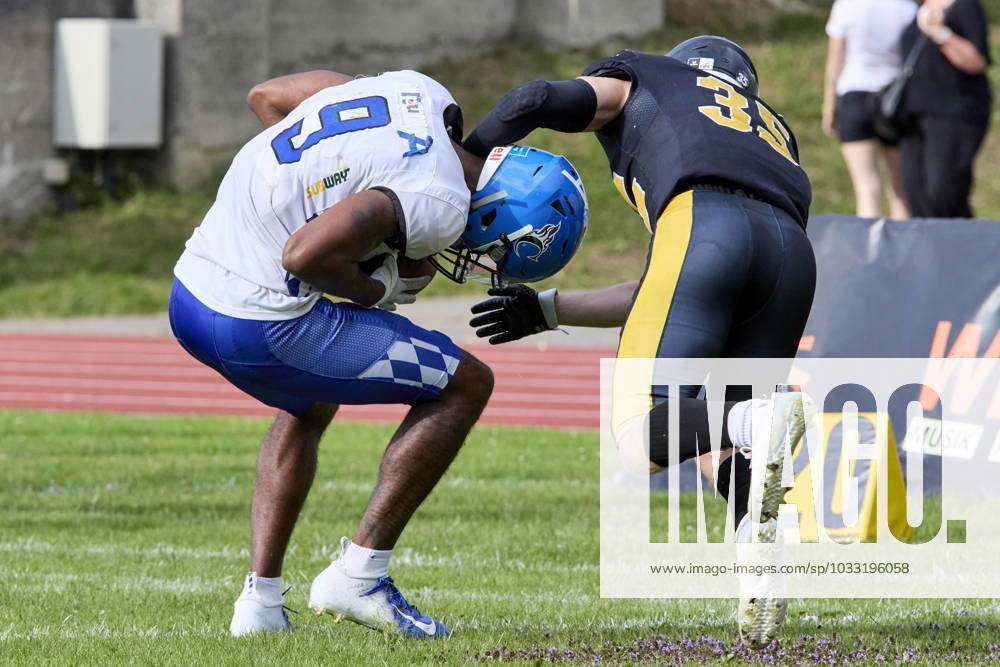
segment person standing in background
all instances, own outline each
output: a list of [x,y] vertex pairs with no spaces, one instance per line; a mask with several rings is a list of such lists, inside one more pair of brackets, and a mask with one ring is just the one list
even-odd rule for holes
[[987,17],[980,0],[925,0],[917,13],[917,18],[903,33],[901,44],[904,51],[911,49],[923,34],[930,40],[916,66],[901,103],[908,127],[900,142],[904,190],[913,215],[919,217],[973,217],[969,201],[973,178],[973,161],[987,133],[993,96],[985,73],[990,64]]
[[901,73],[903,55],[898,44],[901,34],[914,19],[917,8],[912,0],[835,0],[826,29],[829,39],[826,69],[822,116],[823,130],[831,138],[838,139],[854,188],[857,217],[876,218],[882,215],[882,182],[879,169],[880,156],[888,168],[890,216],[896,220],[909,218],[909,211],[903,193],[899,154],[895,146],[887,144],[877,136],[872,123],[873,96]]

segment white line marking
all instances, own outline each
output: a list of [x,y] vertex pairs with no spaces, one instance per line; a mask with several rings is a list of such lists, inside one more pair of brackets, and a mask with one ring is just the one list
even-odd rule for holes
[[[28,554],[35,553],[63,554],[162,559],[168,557],[182,558],[192,560],[213,560],[244,561],[250,556],[246,548],[232,548],[210,549],[161,544],[143,548],[126,547],[111,544],[75,545],[61,545],[32,538],[0,543],[0,553]],[[557,564],[533,563],[501,557],[499,553],[493,559],[474,557],[458,552],[447,555],[431,555],[404,547],[393,553],[392,564],[398,566],[433,568],[454,568],[458,567],[474,569],[511,570],[522,572],[563,573],[578,574],[599,572],[597,563]],[[310,561],[327,562],[336,551],[335,545],[320,544],[304,549],[299,557]],[[299,550],[293,547],[288,554],[293,555]]]

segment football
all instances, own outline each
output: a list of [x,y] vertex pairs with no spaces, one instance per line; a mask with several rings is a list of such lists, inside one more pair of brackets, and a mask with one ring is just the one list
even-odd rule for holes
[[[437,271],[433,264],[427,258],[416,260],[408,258],[404,256],[397,257],[397,264],[400,278],[416,278],[424,276],[429,276],[433,278]],[[385,255],[381,254],[359,262],[359,267],[362,272],[369,275],[382,265]],[[415,294],[422,290],[412,290],[407,293]]]
[[385,258],[385,254],[379,254],[369,258],[358,262],[359,270],[366,275],[370,276],[373,272],[381,266]]
[[[402,256],[397,261],[400,278],[417,278],[427,276],[433,278],[437,271],[435,267],[428,258],[415,260]],[[413,294],[417,293],[426,287],[426,285],[420,290],[412,290],[407,293]]]

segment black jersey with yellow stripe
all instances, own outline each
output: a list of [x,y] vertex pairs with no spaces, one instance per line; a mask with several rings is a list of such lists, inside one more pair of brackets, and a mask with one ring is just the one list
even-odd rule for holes
[[651,232],[660,213],[674,196],[696,185],[713,185],[742,190],[787,212],[804,228],[812,195],[809,179],[798,163],[798,151],[794,136],[781,116],[760,99],[745,94],[735,86],[711,74],[665,56],[625,50],[590,65],[582,75],[619,77],[633,82],[630,95],[621,113],[596,133],[610,161],[616,189],[639,212]]

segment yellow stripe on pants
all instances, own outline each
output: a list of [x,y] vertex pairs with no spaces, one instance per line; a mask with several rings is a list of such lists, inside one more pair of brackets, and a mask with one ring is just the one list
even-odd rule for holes
[[[690,241],[693,223],[693,192],[688,191],[674,198],[658,219],[646,271],[622,332],[617,358],[645,360],[620,362],[615,366],[612,411],[613,430],[621,447],[626,426],[638,422],[637,418],[646,416],[652,407],[651,387],[653,378],[654,360],[658,355],[660,342],[667,320]],[[648,452],[641,452],[641,457],[635,457],[636,449],[632,445],[633,454],[627,457],[631,467],[649,463],[651,471],[655,468],[648,460]]]

